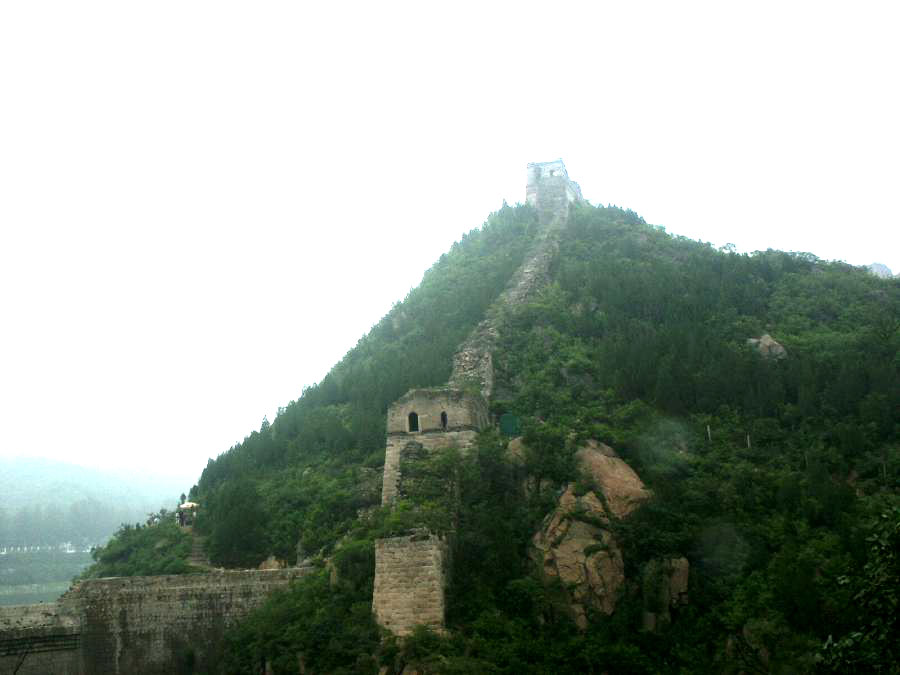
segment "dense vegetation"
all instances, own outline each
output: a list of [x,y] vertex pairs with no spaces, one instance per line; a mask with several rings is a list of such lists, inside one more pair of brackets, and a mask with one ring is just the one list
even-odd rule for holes
[[[484,226],[467,234],[424,275],[423,282],[389,312],[319,384],[304,391],[302,397],[281,410],[273,424],[264,421],[262,428],[208,464],[191,496],[205,507],[198,527],[210,535],[210,553],[213,563],[253,565],[271,553],[292,563],[297,557],[297,543],[307,554],[329,549],[354,523],[358,509],[377,503],[380,498],[380,472],[384,451],[384,414],[387,406],[412,387],[442,384],[450,374],[452,355],[518,267],[537,230],[536,213],[526,206],[506,207],[491,217]],[[234,515],[246,507],[253,509],[254,517]]]
[[[602,211],[584,208],[575,214],[560,253],[556,281],[538,301],[510,316],[500,362],[511,394],[494,405],[545,420],[548,426],[613,444],[652,488],[656,497],[621,526],[630,577],[653,558],[682,555],[692,561],[691,606],[667,634],[654,641],[655,669],[693,668],[728,651],[747,668],[811,670],[819,646],[833,636],[850,634],[864,622],[853,594],[859,592],[858,572],[873,551],[866,541],[869,523],[893,515],[900,475],[897,430],[900,295],[896,281],[886,283],[849,266],[773,251],[746,256],[669,236],[657,228],[605,222]],[[746,339],[771,331],[788,348],[788,359],[765,359],[746,346]],[[880,576],[880,593],[897,598],[896,560],[892,575]],[[615,643],[637,645],[632,624],[615,634]],[[880,663],[890,663],[891,652],[881,653]]]
[[[900,528],[898,422],[900,399],[900,285],[843,264],[773,250],[746,255],[673,236],[618,208],[577,208],[561,241],[551,284],[531,302],[506,312],[495,362],[498,380],[493,413],[514,413],[522,422],[527,452],[511,462],[502,437],[488,430],[470,455],[437,454],[417,467],[408,501],[390,513],[377,507],[386,407],[409,388],[445,382],[454,350],[506,283],[536,233],[534,211],[507,207],[461,241],[318,385],[208,466],[191,496],[203,505],[201,525],[210,535],[210,554],[218,562],[251,566],[270,553],[292,562],[305,555],[324,567],[269,603],[231,634],[230,664],[233,672],[252,672],[266,658],[277,672],[292,672],[301,654],[308,672],[397,672],[407,663],[429,672],[734,672],[897,671]],[[655,497],[615,527],[630,582],[613,616],[592,616],[587,631],[577,631],[556,588],[543,584],[528,561],[528,542],[564,484],[578,480],[571,450],[588,437],[611,444],[651,488]],[[406,641],[382,640],[370,612],[375,538],[421,523],[455,533],[447,637],[419,631]],[[641,632],[640,577],[656,559],[683,556],[691,563],[690,603],[657,633]],[[788,350],[785,359],[764,358],[746,342],[769,332]]]
[[106,545],[94,548],[91,553],[94,563],[82,574],[82,578],[181,574],[194,571],[187,560],[191,550],[191,536],[177,525],[172,514],[163,509],[146,524],[123,524]]

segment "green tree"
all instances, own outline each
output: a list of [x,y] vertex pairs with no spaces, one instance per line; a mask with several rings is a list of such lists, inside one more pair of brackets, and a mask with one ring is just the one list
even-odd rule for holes
[[212,562],[228,567],[254,567],[267,557],[269,549],[267,530],[268,518],[255,485],[250,479],[235,478],[227,481],[220,486],[214,501],[214,512],[208,544],[210,558]]
[[857,611],[854,629],[836,641],[830,635],[821,652],[822,663],[837,672],[857,672],[900,673],[900,505],[895,503],[883,511],[870,526],[866,541],[868,545],[868,559],[860,574],[840,577],[839,583],[850,586],[854,590],[853,603]]
[[105,546],[96,547],[92,551],[93,564],[82,574],[82,578],[95,578],[119,576],[145,576],[186,573],[193,570],[187,560],[191,549],[190,537],[176,525],[172,514],[162,509],[154,520],[155,525],[122,525]]

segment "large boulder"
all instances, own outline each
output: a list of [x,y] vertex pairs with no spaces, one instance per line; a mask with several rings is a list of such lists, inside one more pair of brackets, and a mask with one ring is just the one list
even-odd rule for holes
[[764,358],[783,359],[787,357],[787,351],[784,346],[779,343],[768,334],[764,334],[759,338],[747,338],[747,344],[755,348]]
[[[609,526],[611,519],[624,518],[650,495],[637,475],[609,446],[592,441],[576,452],[582,481],[568,485],[558,500],[556,508],[544,519],[541,529],[533,536],[531,554],[548,581],[559,580],[574,619],[580,628],[587,628],[587,610],[600,611],[608,615],[613,613],[625,579],[622,555]],[[587,484],[591,489],[583,490]]]
[[576,458],[580,472],[596,486],[604,497],[612,516],[622,518],[632,512],[640,503],[648,498],[650,494],[634,470],[618,456],[611,447],[592,439],[576,452]]

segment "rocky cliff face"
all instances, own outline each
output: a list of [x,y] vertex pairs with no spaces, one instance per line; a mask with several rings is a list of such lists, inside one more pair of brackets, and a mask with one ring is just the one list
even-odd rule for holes
[[578,451],[576,457],[585,483],[591,484],[594,488],[581,493],[575,484],[569,484],[559,499],[557,506],[545,519],[541,528],[532,538],[532,556],[549,582],[558,579],[562,584],[567,601],[578,626],[583,629],[587,627],[587,614],[590,609],[612,615],[625,582],[624,565],[621,552],[610,528],[611,519],[624,518],[650,495],[637,475],[610,447],[592,440]]

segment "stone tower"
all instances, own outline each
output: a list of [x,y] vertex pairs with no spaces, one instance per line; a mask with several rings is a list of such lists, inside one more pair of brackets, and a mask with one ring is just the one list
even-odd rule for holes
[[[442,537],[424,530],[417,530],[402,536],[381,539],[376,542],[376,557],[373,610],[380,625],[400,635],[408,634],[415,625],[422,624],[440,631],[444,625],[446,585],[449,579],[449,551],[447,541]],[[451,387],[410,390],[389,408],[387,418],[387,434],[383,484],[382,505],[390,505],[404,494],[401,467],[403,460],[413,461],[420,456],[453,446],[464,453],[472,447],[479,431],[488,425],[488,409],[484,398],[478,394]]]
[[[478,433],[489,425],[488,403],[493,389],[492,351],[499,335],[500,309],[524,302],[546,282],[550,263],[557,250],[557,234],[568,218],[569,204],[583,200],[579,186],[569,178],[562,160],[528,164],[526,201],[538,209],[542,231],[506,288],[455,354],[452,373],[446,387],[410,390],[390,407],[387,414],[387,432],[383,484],[382,505],[388,506],[403,495],[402,462],[445,448],[454,447],[464,453],[474,445]],[[409,634],[416,625],[425,625],[437,630],[444,628],[445,594],[449,576],[449,545],[443,537],[424,530],[416,530],[405,535],[377,540],[373,606],[377,623],[399,635]]]
[[382,504],[389,505],[402,491],[400,469],[400,461],[404,453],[423,451],[430,452],[451,447],[466,449],[472,445],[478,432],[488,425],[488,414],[486,402],[480,395],[448,387],[443,388],[419,389],[410,390],[389,408],[387,418],[387,435],[383,485]]
[[526,197],[527,203],[540,209],[555,209],[561,205],[584,200],[579,185],[575,182],[570,180],[564,162],[560,159],[551,162],[531,163],[527,164]]

